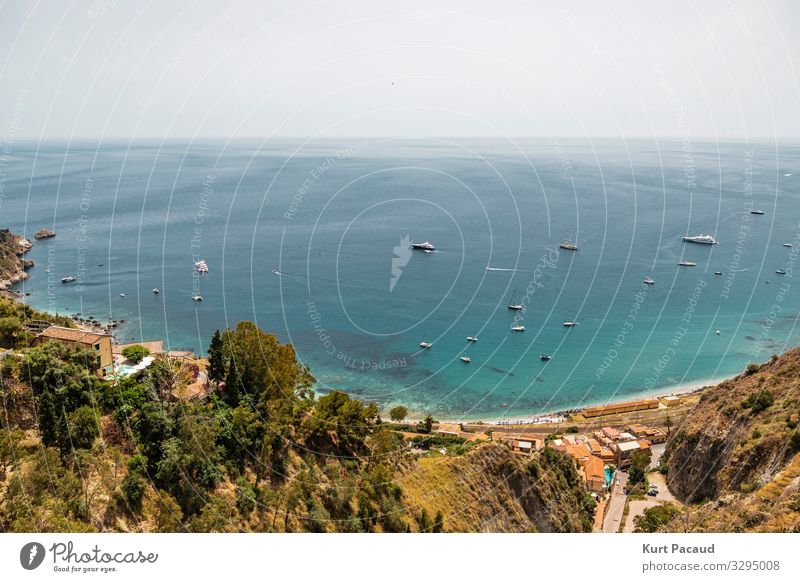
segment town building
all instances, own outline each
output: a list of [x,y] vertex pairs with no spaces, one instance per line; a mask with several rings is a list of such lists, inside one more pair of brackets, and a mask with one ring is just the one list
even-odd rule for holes
[[92,368],[100,378],[110,376],[113,372],[112,336],[108,334],[56,326],[52,326],[45,329],[34,338],[32,345],[37,346],[53,340],[73,348],[84,347],[95,352],[95,361]]

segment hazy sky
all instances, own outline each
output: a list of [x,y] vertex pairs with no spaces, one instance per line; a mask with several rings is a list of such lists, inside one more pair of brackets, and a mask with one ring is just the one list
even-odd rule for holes
[[325,1],[124,0],[64,1],[7,0],[0,3],[0,134],[12,139],[315,136],[556,136],[773,138],[800,136],[800,4],[795,0],[668,0],[542,2],[514,0],[456,2],[359,0]]

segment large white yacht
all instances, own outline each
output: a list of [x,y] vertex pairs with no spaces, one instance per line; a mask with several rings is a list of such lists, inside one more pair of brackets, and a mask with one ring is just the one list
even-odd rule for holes
[[688,235],[683,237],[683,241],[693,243],[699,244],[714,245],[719,243],[710,235],[703,234],[699,235],[690,236]]

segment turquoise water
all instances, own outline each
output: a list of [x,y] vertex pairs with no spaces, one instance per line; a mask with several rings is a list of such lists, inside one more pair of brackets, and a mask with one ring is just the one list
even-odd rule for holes
[[[36,308],[127,320],[116,334],[121,341],[164,338],[169,347],[204,351],[212,331],[248,318],[293,345],[317,377],[320,392],[336,387],[384,405],[399,403],[448,418],[518,417],[643,394],[736,374],[750,360],[762,360],[798,342],[796,325],[800,302],[791,274],[793,252],[782,243],[799,242],[800,148],[795,144],[545,141],[344,140],[172,144],[15,144],[7,165],[0,211],[2,225],[31,236],[42,225],[56,230],[57,238],[36,242],[30,279],[18,288]],[[510,332],[515,315],[505,307],[512,297],[526,305],[523,334]],[[681,235],[711,233],[721,242],[714,247],[682,244]],[[436,253],[408,252],[404,239],[436,243]],[[198,279],[192,265],[200,257],[207,261],[211,273]],[[578,253],[555,249],[565,238],[578,242]],[[69,273],[80,277],[78,284],[61,285],[58,280]],[[677,267],[680,258],[698,262],[696,267]],[[423,338],[434,343],[430,350],[417,349]],[[753,205],[766,211],[763,217],[749,214]],[[479,335],[479,342],[467,346],[467,335]],[[190,300],[195,291],[203,295],[203,303]],[[580,322],[575,328],[562,327],[565,320]],[[641,285],[648,274],[656,285]],[[471,364],[458,359],[467,350]]]

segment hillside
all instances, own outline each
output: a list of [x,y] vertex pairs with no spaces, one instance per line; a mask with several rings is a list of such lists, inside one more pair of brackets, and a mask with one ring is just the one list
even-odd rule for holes
[[700,531],[800,531],[800,434],[798,427],[800,412],[800,349],[794,349],[761,365],[750,364],[743,374],[704,391],[698,403],[670,438],[665,455],[668,485],[678,499],[689,504],[687,513],[672,521],[666,529]]
[[0,229],[0,289],[6,289],[10,286],[29,277],[24,269],[27,264],[23,262],[22,255],[30,249],[32,243],[28,240],[12,233],[7,229]]
[[431,450],[411,449],[401,434],[382,424],[376,405],[359,402],[338,391],[316,396],[310,371],[297,361],[291,345],[283,345],[248,321],[213,336],[209,350],[208,373],[216,388],[208,397],[189,401],[176,398],[183,378],[179,362],[160,356],[141,378],[111,383],[96,377],[87,365],[95,356],[54,343],[24,349],[0,362],[0,400],[6,413],[0,419],[0,531],[74,531],[305,532],[590,531],[595,508],[572,459],[550,448],[527,462],[499,444],[432,435],[423,422],[421,439],[437,443]]

